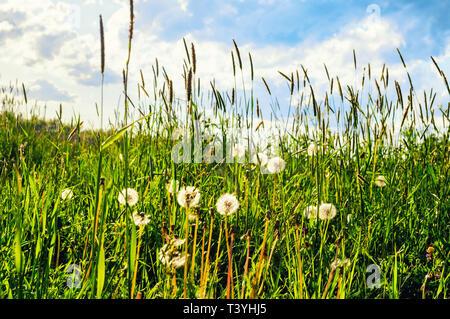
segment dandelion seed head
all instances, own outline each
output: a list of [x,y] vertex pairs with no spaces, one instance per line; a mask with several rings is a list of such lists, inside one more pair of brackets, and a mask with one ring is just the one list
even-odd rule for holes
[[128,206],[133,206],[138,202],[139,198],[137,191],[131,188],[126,188],[128,189],[124,189],[119,193],[118,200],[120,204],[125,206],[128,202]]
[[61,193],[61,198],[64,200],[68,200],[72,199],[73,195],[73,191],[69,189],[64,189]]
[[278,157],[273,157],[275,158],[272,158],[268,161],[267,166],[268,171],[272,174],[276,174],[282,172],[285,168],[286,163],[285,162],[282,158]]
[[133,222],[134,222],[136,226],[143,226],[147,225],[150,221],[149,215],[145,215],[143,212],[139,213],[136,211],[135,211],[132,216]]
[[314,143],[309,144],[308,149],[307,147],[307,152],[308,156],[312,156],[316,154],[318,150],[318,146],[317,144],[313,142]]
[[197,206],[200,201],[201,198],[201,194],[199,190],[193,186],[186,186],[188,187],[183,187],[178,191],[177,198],[179,205],[185,208],[188,208]]
[[216,208],[219,213],[219,214],[227,216],[231,215],[238,210],[240,204],[236,197],[232,194],[227,193],[220,196],[216,204]]
[[323,220],[327,220],[333,219],[336,215],[337,211],[334,205],[333,204],[325,203],[326,204],[321,204],[319,207],[319,218]]
[[383,187],[387,185],[387,181],[385,177],[382,175],[378,175],[380,176],[377,176],[375,180],[375,184],[379,187]]

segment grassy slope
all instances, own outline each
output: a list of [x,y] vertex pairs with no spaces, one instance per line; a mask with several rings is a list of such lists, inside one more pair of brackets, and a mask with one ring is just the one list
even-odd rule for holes
[[[308,157],[305,151],[294,157],[285,156],[287,167],[280,175],[264,175],[251,165],[229,164],[218,165],[198,164],[173,164],[170,158],[171,144],[176,142],[143,133],[130,137],[129,160],[129,186],[137,190],[140,196],[137,206],[125,211],[118,203],[117,196],[123,185],[124,161],[119,159],[122,141],[115,142],[104,152],[102,174],[105,179],[97,236],[101,236],[102,245],[93,241],[95,214],[96,170],[99,155],[94,131],[79,137],[77,130],[68,140],[71,129],[54,122],[52,131],[36,129],[44,124],[36,119],[30,121],[20,120],[13,114],[4,112],[0,130],[1,172],[0,179],[1,235],[0,266],[1,296],[18,298],[101,297],[129,297],[131,276],[126,265],[133,265],[137,230],[130,221],[131,212],[135,209],[151,215],[151,222],[143,229],[136,289],[147,297],[181,297],[183,292],[183,269],[174,273],[177,280],[175,291],[169,274],[157,259],[157,252],[164,243],[163,224],[169,224],[170,211],[174,234],[184,237],[184,212],[167,193],[165,185],[171,171],[185,185],[194,185],[202,191],[197,240],[196,265],[192,276],[189,268],[188,295],[192,297],[199,293],[202,261],[201,252],[206,253],[209,234],[212,233],[211,264],[206,292],[209,297],[226,297],[228,261],[223,219],[213,210],[212,231],[210,210],[221,193],[236,192],[241,203],[238,214],[227,222],[234,224],[233,271],[233,297],[257,296],[263,282],[259,298],[322,298],[338,246],[338,259],[350,258],[351,266],[338,269],[331,279],[326,297],[379,298],[420,297],[425,274],[442,272],[441,278],[428,279],[425,292],[428,297],[448,298],[449,216],[448,139],[430,136],[421,141],[412,133],[405,137],[409,148],[399,152],[379,146],[375,171],[387,177],[388,185],[382,189],[372,184],[373,150],[367,146],[359,150],[360,158],[350,157],[348,148],[338,152],[330,146],[318,156]],[[333,203],[339,211],[335,219],[313,223],[302,216],[302,209],[317,202],[318,186],[322,201]],[[68,289],[66,268],[71,264],[80,265],[84,283],[81,289]],[[368,289],[366,283],[366,267],[374,263],[381,267],[382,282],[380,289]],[[243,296],[241,292],[245,264],[247,241],[243,235],[249,231],[250,262]],[[64,188],[72,188],[75,197],[69,201],[61,201],[60,194]],[[435,247],[432,261],[425,258],[427,246]],[[267,224],[265,252],[260,265],[260,253]],[[190,247],[191,254],[195,228],[194,223],[191,230]],[[218,261],[216,255],[220,232],[222,234]],[[273,246],[273,254],[268,266],[267,262]],[[308,147],[300,142],[296,149]],[[351,222],[347,221],[347,214],[352,214]],[[19,148],[26,142],[22,155]],[[340,233],[343,239],[335,243]],[[105,262],[98,257],[104,253]],[[356,173],[358,165],[361,179]]]

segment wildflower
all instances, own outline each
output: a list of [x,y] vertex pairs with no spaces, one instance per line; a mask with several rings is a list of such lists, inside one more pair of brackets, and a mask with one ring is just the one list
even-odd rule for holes
[[274,157],[269,160],[267,164],[267,168],[270,173],[275,174],[282,172],[284,169],[286,164],[284,160],[282,158],[278,157]]
[[375,183],[378,187],[382,187],[386,186],[387,182],[387,181],[385,177],[381,175],[380,175],[375,179]]
[[329,219],[333,219],[335,217],[337,212],[335,206],[332,204],[326,203],[328,204],[321,204],[319,207],[319,218],[323,220]]
[[219,214],[227,216],[231,215],[238,210],[239,206],[239,202],[236,197],[232,194],[227,193],[220,196],[216,204],[216,208],[219,213]]
[[144,215],[144,213],[143,212],[139,213],[136,211],[135,211],[132,216],[133,222],[134,222],[136,226],[144,226],[150,222],[150,220],[149,215]]
[[309,206],[304,209],[303,214],[304,216],[310,219],[314,218],[314,220],[317,216],[317,207],[315,206]]
[[258,153],[254,155],[252,159],[252,163],[258,164],[256,163],[258,163],[262,166],[263,166],[267,165],[268,161],[268,156],[263,153]]
[[61,198],[64,200],[68,200],[72,199],[73,195],[73,194],[72,190],[68,189],[64,189],[61,193]]
[[308,146],[307,151],[308,156],[312,156],[316,154],[318,150],[318,146],[317,144],[313,142],[314,143],[312,143]]
[[426,255],[427,260],[431,260],[433,257],[433,252],[436,250],[431,246],[429,246],[426,250],[427,254]]
[[128,189],[124,189],[119,193],[118,200],[121,205],[126,205],[127,203],[129,207],[133,206],[138,202],[139,196],[136,190],[135,190],[131,188],[126,188]]
[[121,152],[118,156],[120,161],[123,161],[123,156]]
[[188,187],[183,187],[178,191],[177,198],[179,205],[185,208],[195,207],[199,203],[201,196],[201,194],[199,190],[193,186],[186,186]]
[[166,184],[166,189],[168,193],[173,194],[179,191],[179,182],[175,180],[171,180],[170,183]]

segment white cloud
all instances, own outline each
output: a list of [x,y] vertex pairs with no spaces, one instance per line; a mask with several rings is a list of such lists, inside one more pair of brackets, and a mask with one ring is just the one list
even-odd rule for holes
[[189,1],[187,0],[177,0],[178,3],[182,11],[187,12],[188,10]]
[[[17,1],[9,0],[0,5],[0,17],[2,12],[12,17],[15,13],[15,19],[0,22],[0,39],[4,52],[0,57],[0,64],[22,81],[34,82],[44,79],[62,92],[69,92],[76,111],[91,119],[96,118],[93,106],[99,99],[99,49],[98,28],[87,34],[81,34],[79,29],[74,27],[78,18],[77,7],[60,2],[24,0]],[[274,91],[283,91],[287,82],[276,71],[288,73],[299,70],[302,78],[301,65],[305,66],[320,99],[328,85],[323,63],[326,63],[331,76],[339,76],[342,85],[360,82],[361,68],[371,62],[372,74],[379,74],[387,56],[396,55],[395,48],[404,46],[406,42],[395,21],[372,15],[344,25],[333,35],[321,41],[312,38],[291,46],[270,44],[238,43],[244,66],[244,77],[246,88],[250,86],[250,72],[248,52],[252,54],[255,74],[256,88],[263,92],[261,77],[265,78]],[[135,96],[136,83],[140,81],[139,69],[143,70],[147,85],[152,86],[152,68],[156,57],[174,82],[177,97],[184,98],[183,64],[186,54],[182,39],[168,40],[158,36],[164,29],[164,21],[156,18],[144,29],[135,29],[130,64],[130,86]],[[105,88],[107,104],[115,106],[122,91],[120,78],[127,56],[129,19],[128,1],[121,1],[119,8],[108,18],[104,16],[105,30],[107,77],[112,83]],[[194,42],[197,55],[197,77],[201,78],[203,89],[210,90],[209,82],[214,80],[219,90],[230,90],[234,84],[230,51],[234,50],[231,39],[227,43],[211,40],[204,40],[186,31],[185,37],[188,44]],[[418,82],[417,89],[443,84],[430,60],[414,60],[407,63],[413,78]],[[397,78],[404,84],[407,78],[400,62],[389,66],[391,78]],[[450,69],[450,40],[444,55],[435,58],[443,70]],[[179,12],[189,13],[189,0],[177,0]],[[221,14],[232,14],[236,9],[228,4],[223,4]],[[356,52],[359,70],[355,72],[353,68],[353,48]],[[135,10],[136,22],[145,19],[145,13]],[[113,106],[105,111],[106,116],[113,116]],[[205,32],[215,33],[211,26],[207,26]],[[93,0],[86,0],[85,4],[98,3]],[[445,98],[445,89],[437,90]],[[240,86],[240,73],[236,81]]]

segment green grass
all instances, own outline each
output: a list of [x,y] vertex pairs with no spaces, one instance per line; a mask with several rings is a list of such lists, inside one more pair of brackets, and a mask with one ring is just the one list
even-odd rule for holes
[[[449,194],[449,131],[446,125],[439,129],[434,121],[438,107],[448,124],[448,105],[433,106],[431,94],[426,105],[419,105],[413,88],[408,97],[399,95],[391,100],[385,68],[380,78],[368,75],[361,87],[341,87],[338,78],[334,78],[334,92],[327,92],[330,100],[318,103],[305,71],[298,77],[284,75],[290,88],[292,121],[284,125],[286,132],[275,145],[287,165],[280,174],[263,174],[258,165],[249,163],[173,163],[171,156],[172,147],[180,141],[171,139],[173,130],[184,123],[192,133],[195,119],[224,133],[227,125],[235,129],[253,132],[263,119],[253,89],[253,64],[251,68],[251,88],[235,87],[233,93],[201,89],[194,71],[189,100],[170,96],[162,66],[155,65],[154,76],[160,83],[150,89],[140,82],[140,101],[126,100],[124,108],[140,108],[142,118],[134,123],[128,118],[108,131],[83,131],[79,119],[65,125],[60,119],[46,122],[35,116],[25,120],[15,110],[24,102],[20,98],[22,88],[3,88],[1,95],[3,105],[0,136],[0,298],[136,298],[137,294],[144,298],[182,298],[186,287],[186,296],[192,298],[435,298],[449,298],[450,211]],[[188,260],[186,277],[183,267],[171,271],[161,263],[157,254],[170,237],[185,238],[186,211],[166,189],[166,184],[174,178],[185,186],[194,186],[202,192],[199,207],[191,210],[199,217],[188,224]],[[235,193],[240,203],[239,210],[226,220],[215,209],[216,200],[224,193]],[[305,207],[330,202],[337,208],[336,217],[330,220],[308,219],[303,214]],[[139,193],[138,203],[132,207],[119,205],[118,193],[128,186]],[[369,288],[367,266],[379,265],[381,278],[379,287]],[[150,222],[139,229],[130,217],[135,210],[149,215]],[[393,134],[392,119],[400,115],[403,120],[400,135]],[[233,60],[240,61],[234,73],[235,83],[239,71],[243,74],[241,58],[236,44]],[[213,105],[216,115],[213,123],[206,121],[205,105]],[[186,46],[185,77],[195,63]],[[308,156],[307,149],[313,139],[319,146],[315,156]],[[61,192],[69,187],[73,193],[71,200],[61,200]],[[385,176],[388,185],[379,188],[374,182],[379,175]],[[78,288],[68,288],[68,279],[80,283]],[[67,272],[72,264],[80,268],[80,273]],[[277,105],[272,103],[272,116],[279,117]],[[332,270],[331,263],[340,259],[342,265]],[[294,104],[296,93],[304,102]],[[430,246],[435,248],[428,259],[426,255]],[[330,128],[339,125],[337,133]]]

